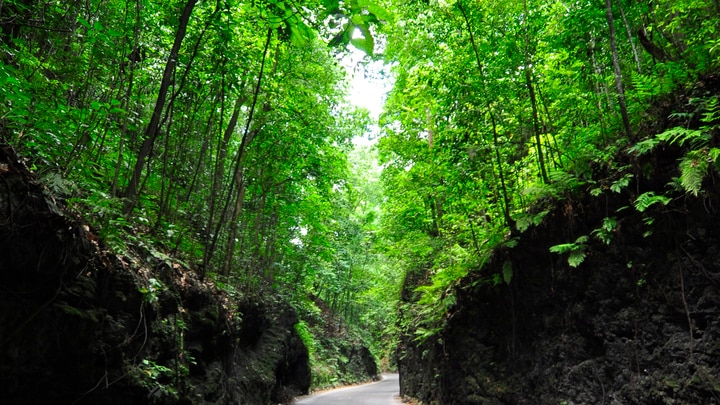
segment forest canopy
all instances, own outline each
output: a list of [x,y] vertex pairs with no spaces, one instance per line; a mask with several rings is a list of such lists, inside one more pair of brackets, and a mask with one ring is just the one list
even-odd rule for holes
[[[695,87],[700,79],[716,80],[720,61],[720,39],[717,29],[718,1],[623,1],[502,0],[456,1],[394,1],[390,7],[395,19],[382,30],[387,36],[386,60],[393,62],[394,84],[380,121],[383,132],[378,145],[384,187],[383,232],[393,248],[387,251],[414,283],[420,284],[418,305],[412,306],[403,322],[422,341],[442,330],[455,302],[454,288],[468,273],[480,271],[497,246],[513,247],[526,229],[539,225],[552,208],[585,192],[595,197],[631,190],[654,175],[651,165],[633,168],[633,159],[663,145],[686,148],[677,180],[667,189],[699,195],[704,180],[719,169],[717,139],[719,110],[717,94],[706,92],[701,98],[674,100],[679,90]],[[610,212],[592,233],[553,247],[551,251],[565,256],[572,267],[582,264],[590,239],[609,244],[618,226],[619,213]],[[640,212],[655,204],[667,204],[671,197],[655,193],[635,194],[628,204]],[[509,261],[499,273],[482,275],[476,283],[510,284],[514,273]],[[686,105],[682,111],[662,111],[669,105]]]
[[[91,0],[86,2],[5,0],[0,3],[0,136],[20,153],[53,195],[90,217],[106,246],[120,253],[131,245],[156,258],[175,257],[233,293],[254,294],[268,288],[280,291],[312,311],[311,295],[320,297],[379,342],[392,333],[400,283],[406,274],[428,274],[414,320],[420,340],[439,331],[454,300],[451,288],[468,273],[480,269],[494,247],[513,244],[523,231],[541,222],[551,204],[584,189],[596,196],[628,188],[637,178],[624,156],[644,154],[665,143],[686,147],[675,188],[697,196],[707,175],[717,170],[720,151],[712,140],[717,133],[720,108],[716,94],[685,101],[691,111],[667,117],[674,129],[665,132],[647,117],[677,90],[716,74],[720,60],[717,1],[566,1],[562,0],[484,1],[220,1]],[[349,45],[391,65],[394,84],[385,104],[377,148],[354,149],[352,138],[365,135],[373,123],[367,111],[348,104],[346,73],[338,60]],[[587,236],[553,248],[574,266],[582,264]],[[604,242],[613,234],[615,217],[611,212],[592,236]],[[636,195],[632,206],[640,212],[668,197]],[[509,265],[501,273],[487,275],[487,281],[499,285],[513,280]]]
[[13,145],[56,197],[66,199],[70,206],[90,217],[101,239],[117,253],[139,246],[149,257],[177,259],[231,291],[254,294],[271,287],[308,306],[308,294],[322,295],[337,311],[359,318],[355,296],[369,287],[358,274],[366,263],[366,227],[375,227],[371,212],[358,208],[364,177],[351,177],[352,137],[364,136],[371,121],[367,111],[348,104],[346,72],[338,61],[347,45],[372,53],[375,43],[370,31],[388,14],[374,2],[196,1],[55,1],[32,3],[12,0],[0,3],[0,126],[3,142]]

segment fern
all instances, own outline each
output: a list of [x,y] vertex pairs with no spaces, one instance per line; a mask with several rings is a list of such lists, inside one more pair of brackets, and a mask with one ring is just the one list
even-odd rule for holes
[[639,156],[646,154],[652,151],[655,147],[661,143],[660,139],[656,136],[651,138],[641,141],[637,143],[629,149],[629,152],[637,154]]
[[686,142],[690,141],[693,147],[701,147],[709,142],[709,136],[702,130],[693,130],[681,127],[674,127],[656,136],[661,141],[671,144],[676,144],[683,147]]
[[666,80],[661,77],[647,75],[643,75],[638,73],[633,73],[631,77],[633,89],[634,90],[633,95],[641,100],[647,99],[655,96],[669,93],[673,87],[672,81]]
[[[720,119],[720,103],[717,97],[711,97],[706,99],[695,99],[691,100],[691,104],[700,104],[703,111],[700,121],[705,124],[698,129],[692,129],[681,126],[677,126],[669,129],[651,138],[639,142],[630,148],[629,151],[638,155],[642,155],[652,151],[656,146],[662,142],[683,146],[687,143],[694,149],[699,149],[707,146],[711,138],[712,130],[716,128],[717,124],[712,125]],[[689,122],[696,113],[680,112],[676,112],[669,115],[670,118],[683,119]]]
[[610,190],[616,193],[621,193],[622,189],[628,186],[630,181],[633,177],[633,176],[634,175],[629,173],[624,176],[618,180],[613,183],[610,187]]
[[652,76],[648,76],[633,72],[631,78],[634,91],[636,95],[642,98],[650,97],[655,95],[657,90],[657,81]]
[[567,252],[571,252],[578,247],[573,243],[566,243],[564,244],[560,244],[552,246],[549,249],[550,252],[555,253],[562,254]]
[[708,171],[709,165],[709,157],[706,151],[700,150],[694,150],[687,153],[682,159],[679,165],[680,171],[681,171],[680,182],[683,188],[688,192],[696,196],[698,195],[702,187],[702,182]]
[[720,148],[713,148],[708,151],[709,160],[710,162],[715,165],[716,170],[720,170],[720,168],[716,165],[720,162],[718,159],[720,156]]
[[717,97],[711,97],[705,101],[705,110],[701,117],[701,121],[708,124],[711,124],[716,121],[720,120],[720,103]]
[[544,210],[535,214],[529,213],[524,213],[518,214],[516,218],[515,217],[517,230],[521,232],[525,232],[531,225],[539,226],[544,218],[549,212],[549,210]]
[[550,252],[562,254],[565,253],[569,253],[568,259],[568,264],[572,267],[577,267],[584,261],[586,254],[585,252],[587,247],[586,244],[589,239],[587,235],[583,235],[578,237],[575,242],[555,245],[549,248]]
[[577,250],[579,251],[574,251],[569,255],[568,260],[568,264],[572,267],[578,267],[584,260],[586,255],[584,250]]
[[592,231],[593,236],[594,235],[604,243],[608,245],[611,243],[613,235],[616,229],[617,225],[617,219],[613,217],[604,217],[602,226]]
[[642,194],[635,200],[634,205],[637,211],[641,212],[645,212],[649,207],[655,204],[660,203],[663,205],[667,205],[671,200],[670,198],[664,195],[657,195],[651,191]]
[[[696,196],[701,192],[703,180],[708,173],[711,164],[715,166],[716,171],[720,169],[717,165],[720,154],[720,148],[708,149],[713,133],[720,125],[720,102],[716,96],[707,98],[691,100],[691,104],[699,104],[703,111],[700,121],[704,124],[698,129],[691,129],[679,126],[667,130],[651,138],[639,142],[629,149],[630,153],[635,153],[639,156],[651,152],[660,142],[682,146],[689,145],[691,149],[680,159],[679,168],[681,173],[679,183],[683,190]],[[669,202],[669,198],[664,196],[658,196],[651,192],[639,196],[635,202],[635,206],[638,211],[643,212],[652,205],[658,203],[665,205]],[[672,113],[670,118],[682,118],[690,120],[696,113]]]
[[415,332],[415,336],[416,335],[414,340],[420,344],[422,344],[430,338],[434,336],[443,330],[443,326],[430,328],[428,329],[420,326],[416,328]]
[[77,194],[79,190],[76,184],[72,181],[65,178],[59,174],[51,172],[42,177],[40,180],[45,186],[54,196],[67,197]]

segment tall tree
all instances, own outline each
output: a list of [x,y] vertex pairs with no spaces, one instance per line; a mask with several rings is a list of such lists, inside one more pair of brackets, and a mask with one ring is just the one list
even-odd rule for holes
[[612,0],[605,0],[606,17],[608,26],[608,36],[610,44],[614,74],[615,83],[623,126],[625,132],[625,136],[631,139],[634,139],[630,123],[626,101],[622,75],[616,41],[614,24],[614,20],[612,8]]
[[128,201],[125,207],[125,213],[129,214],[134,207],[137,199],[141,177],[148,158],[154,146],[159,133],[159,125],[174,71],[177,63],[179,52],[186,34],[191,15],[198,0],[187,0],[180,16],[178,26],[171,50],[166,61],[163,75],[154,108],[149,122],[145,130],[143,142],[137,154],[136,159],[130,179],[124,194]]

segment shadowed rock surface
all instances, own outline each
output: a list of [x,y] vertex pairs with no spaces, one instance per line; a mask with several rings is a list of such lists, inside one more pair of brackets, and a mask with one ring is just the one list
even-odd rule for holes
[[281,402],[308,391],[311,379],[307,350],[293,327],[298,317],[290,306],[271,294],[231,299],[211,284],[199,280],[185,266],[140,245],[125,257],[109,253],[83,221],[69,213],[34,178],[10,147],[0,146],[0,331],[0,396],[5,403],[22,404],[242,404],[255,405]]
[[[413,329],[404,331],[399,356],[402,394],[416,397],[429,404],[681,404],[720,403],[720,225],[720,189],[713,178],[704,185],[706,191],[697,198],[676,192],[668,205],[657,204],[641,214],[631,206],[638,196],[646,191],[667,192],[666,184],[677,175],[677,159],[683,154],[679,147],[666,147],[645,158],[619,157],[632,167],[635,182],[620,193],[606,191],[596,198],[588,192],[568,196],[566,200],[550,202],[551,208],[541,225],[520,233],[517,246],[498,250],[481,271],[469,274],[457,290],[457,302],[448,315],[445,329],[418,346]],[[549,253],[550,246],[575,241],[580,235],[591,235],[609,215],[618,217],[609,246],[592,236],[585,247],[586,259],[578,268],[568,267],[567,256]],[[410,274],[406,279],[403,299],[410,303],[418,298],[412,291],[426,280],[422,273]],[[493,275],[502,274],[508,262],[512,269],[512,282],[493,285]],[[674,107],[683,106],[682,95],[656,113],[666,118]],[[668,124],[662,118],[649,123],[660,127],[644,129],[650,133],[659,133]],[[701,86],[717,92],[718,84],[716,79]],[[615,181],[596,173],[600,185]],[[646,176],[643,171],[652,170],[652,176]]]

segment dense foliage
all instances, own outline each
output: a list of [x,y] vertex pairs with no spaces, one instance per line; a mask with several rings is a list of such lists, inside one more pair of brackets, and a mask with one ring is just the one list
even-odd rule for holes
[[[387,201],[383,208],[383,232],[393,243],[388,255],[420,285],[418,303],[405,310],[404,326],[422,340],[441,330],[455,301],[454,287],[468,272],[480,270],[494,248],[501,244],[513,245],[527,227],[541,223],[549,205],[583,191],[598,196],[632,187],[637,179],[627,157],[649,152],[658,145],[674,144],[687,148],[674,188],[697,195],[702,192],[702,181],[719,168],[717,141],[719,108],[716,94],[687,101],[689,112],[668,117],[675,129],[658,134],[662,126],[648,120],[675,90],[694,85],[700,77],[714,74],[720,66],[720,36],[717,30],[718,1],[581,1],[541,0],[471,2],[464,0],[419,2],[410,0],[392,2],[395,19],[387,28],[387,60],[393,63],[396,81],[380,121],[384,132],[379,145]],[[581,265],[590,236],[608,244],[618,223],[612,211],[593,233],[554,247],[552,251],[566,256],[571,267]],[[640,211],[670,199],[664,195],[643,194],[628,203]],[[512,282],[513,270],[509,261],[499,274],[483,274],[485,282],[501,285]],[[649,166],[644,175],[653,176]]]
[[[253,295],[270,288],[286,294],[307,321],[319,316],[313,298],[319,298],[373,342],[378,354],[391,353],[397,300],[403,275],[421,278],[420,298],[406,321],[422,340],[442,329],[448,309],[454,303],[453,286],[469,272],[479,270],[495,246],[514,243],[528,227],[542,221],[547,205],[585,189],[596,196],[628,188],[636,179],[622,156],[645,154],[660,145],[673,144],[686,149],[675,187],[695,195],[702,193],[703,181],[718,168],[720,150],[717,146],[720,105],[716,95],[690,100],[690,111],[670,117],[677,127],[658,134],[646,117],[667,96],[720,68],[719,6],[717,0],[591,1],[541,0],[439,1],[391,0],[379,4],[369,1],[214,1],[91,0],[87,2],[0,0],[0,135],[40,174],[51,193],[92,218],[100,237],[119,254],[131,245],[158,259],[174,255],[233,294]],[[353,148],[352,138],[366,134],[372,124],[368,111],[347,106],[344,69],[338,64],[338,48],[349,44],[370,54],[379,48],[394,71],[394,85],[380,120],[381,134],[377,148]],[[593,233],[552,248],[574,266],[581,265],[588,237],[608,242],[617,223],[611,212]],[[643,193],[632,202],[638,212],[667,201],[667,196]],[[487,274],[484,281],[498,285],[512,281],[513,269],[509,264],[499,274]]]
[[[370,30],[388,13],[372,2],[308,1],[117,1],[113,0],[29,2],[14,0],[0,2],[0,132],[4,143],[12,144],[30,167],[37,172],[53,196],[66,199],[71,207],[89,217],[106,246],[120,254],[132,248],[155,260],[180,260],[233,295],[260,295],[273,288],[308,316],[317,310],[310,296],[322,297],[333,310],[356,325],[374,325],[371,299],[378,299],[384,276],[368,252],[378,202],[359,204],[376,179],[362,174],[351,177],[352,138],[365,135],[370,121],[367,111],[348,105],[346,71],[338,61],[348,44],[371,54],[375,44]],[[379,329],[365,328],[368,340]]]

